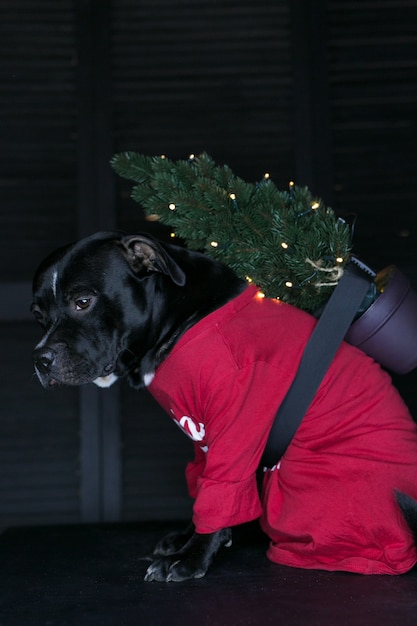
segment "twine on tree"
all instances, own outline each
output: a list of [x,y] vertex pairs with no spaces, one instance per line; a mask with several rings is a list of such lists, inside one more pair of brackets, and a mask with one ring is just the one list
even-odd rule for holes
[[[317,263],[308,258],[307,257],[306,262],[310,264],[316,271],[320,272],[327,273],[327,280],[323,282],[314,282],[314,286],[318,288],[323,287],[336,286],[338,283],[344,272],[343,268],[339,265],[328,268],[320,267],[320,261]],[[324,277],[322,277],[322,281],[323,281]]]

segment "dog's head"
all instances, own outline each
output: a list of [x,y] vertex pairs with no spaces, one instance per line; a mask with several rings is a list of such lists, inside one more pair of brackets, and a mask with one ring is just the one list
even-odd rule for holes
[[147,362],[151,351],[154,358],[169,332],[166,316],[167,298],[161,294],[177,293],[185,284],[185,274],[161,243],[147,236],[137,235],[128,236],[117,233],[99,233],[54,252],[43,261],[34,277],[32,311],[45,332],[34,351],[35,370],[43,387],[49,387],[57,384],[76,385],[93,382],[102,387],[110,386],[116,379],[127,374],[133,386],[143,386],[153,374],[152,365],[146,372]]

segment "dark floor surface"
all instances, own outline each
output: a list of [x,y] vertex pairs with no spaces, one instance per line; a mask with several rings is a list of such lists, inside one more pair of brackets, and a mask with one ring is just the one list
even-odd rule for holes
[[417,569],[403,576],[365,576],[294,569],[270,563],[265,556],[265,541],[252,524],[235,531],[234,546],[223,550],[205,578],[181,583],[144,583],[143,578],[148,562],[139,558],[149,553],[156,539],[179,524],[131,524],[24,528],[7,530],[0,537],[0,626],[192,626],[263,626],[268,624],[291,626],[417,626]]

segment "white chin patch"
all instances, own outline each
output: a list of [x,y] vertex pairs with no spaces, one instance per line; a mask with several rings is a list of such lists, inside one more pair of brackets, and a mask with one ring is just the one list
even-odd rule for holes
[[118,378],[114,373],[112,373],[107,376],[99,377],[92,381],[95,384],[99,387],[104,388],[110,387]]
[[151,384],[155,376],[155,373],[153,372],[151,373],[145,374],[143,378],[144,384],[147,387]]

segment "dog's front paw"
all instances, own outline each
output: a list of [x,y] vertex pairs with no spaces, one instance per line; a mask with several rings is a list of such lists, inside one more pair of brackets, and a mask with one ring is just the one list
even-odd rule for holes
[[153,581],[162,582],[179,582],[190,579],[203,577],[206,573],[208,567],[203,567],[193,563],[189,563],[187,559],[178,554],[156,559],[148,568],[144,580],[147,582]]
[[174,554],[170,554],[156,558],[148,568],[145,577],[144,581],[174,582],[178,582],[190,579],[203,577],[206,573],[215,555],[222,546],[230,546],[232,542],[230,529],[224,529],[213,533],[207,534],[194,533],[186,544]]

